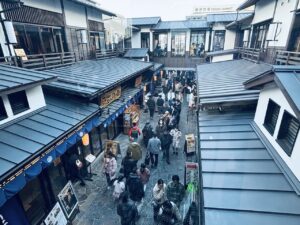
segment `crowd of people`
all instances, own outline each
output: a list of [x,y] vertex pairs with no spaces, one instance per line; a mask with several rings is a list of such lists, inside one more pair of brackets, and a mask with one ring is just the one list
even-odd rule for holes
[[[181,110],[183,101],[187,101],[189,107],[193,108],[195,103],[196,89],[194,78],[187,73],[170,72],[161,77],[162,91],[155,101],[154,96],[150,96],[147,102],[150,118],[146,123],[142,130],[134,122],[128,134],[130,143],[125,156],[122,160],[120,169],[118,171],[116,157],[113,153],[106,151],[103,158],[103,172],[106,177],[108,190],[113,187],[113,197],[117,203],[117,213],[120,217],[121,221],[121,225],[134,225],[139,218],[151,172],[149,168],[155,169],[158,165],[159,155],[161,151],[167,164],[171,164],[170,157],[170,147],[174,156],[177,157],[181,145],[180,140],[182,135],[179,126]],[[182,224],[183,220],[179,212],[180,205],[185,195],[185,186],[181,183],[178,175],[173,175],[172,180],[166,183],[163,179],[158,179],[152,190],[153,219],[157,224],[164,225]],[[137,143],[141,134],[146,150],[146,155],[144,160],[138,167],[138,162],[141,158],[141,146]],[[152,128],[151,121],[157,112],[159,118],[156,126]]]

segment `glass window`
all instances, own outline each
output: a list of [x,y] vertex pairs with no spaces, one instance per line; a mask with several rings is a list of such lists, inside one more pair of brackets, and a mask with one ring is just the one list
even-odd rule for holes
[[19,196],[22,202],[22,204],[30,224],[35,225],[40,224],[41,220],[45,216],[47,212],[47,208],[46,203],[43,196],[42,189],[39,179],[40,178],[35,178],[35,179],[31,181],[19,192]]
[[276,125],[280,109],[280,108],[281,107],[274,102],[275,101],[269,100],[268,107],[266,113],[266,115],[264,123],[265,128],[266,128],[271,135],[273,135]]
[[108,127],[108,137],[111,141],[113,139],[115,135],[114,128],[114,123],[111,123]]
[[14,114],[15,115],[25,111],[29,109],[29,106],[27,98],[26,93],[25,91],[18,91],[20,92],[13,93],[8,95],[8,97],[12,110]]
[[105,51],[105,39],[104,32],[99,32],[100,43],[100,47],[102,51]]
[[141,33],[141,48],[149,48],[150,46],[150,33]]
[[261,49],[266,47],[266,37],[269,25],[270,24],[259,24],[261,25],[256,25],[253,29],[252,39],[251,44],[251,48]]
[[158,33],[160,34],[155,33],[154,36],[154,53],[153,51],[154,56],[158,57],[162,57],[167,56],[167,53],[168,37],[167,33]]
[[213,45],[213,51],[219,51],[224,49],[225,35],[225,31],[215,31]]
[[98,155],[99,154],[101,150],[100,137],[99,133],[98,128],[95,128],[90,132],[92,144],[92,151],[94,155]]
[[54,36],[51,28],[41,28],[41,34],[44,48],[45,52],[43,53],[52,53],[56,52],[55,46],[54,43],[54,38],[53,38]]
[[281,124],[279,131],[277,140],[280,145],[284,151],[285,151],[288,156],[291,156],[294,146],[299,130],[300,123],[296,118],[286,111],[285,111],[283,115],[282,121]]
[[67,181],[65,172],[63,168],[63,167],[60,156],[56,159],[55,159],[53,164],[52,164],[47,168],[51,185],[53,192],[54,195],[57,201],[57,196],[59,193],[63,188],[66,185]]
[[31,53],[29,51],[29,47],[26,40],[26,37],[24,25],[18,25],[14,24],[14,28],[16,36],[17,41],[17,45],[16,43],[15,48],[20,48],[24,49],[24,52],[25,50],[26,54],[27,54]]
[[204,52],[205,46],[205,31],[199,31],[195,32],[191,32],[190,50],[190,56],[199,56]]
[[100,138],[101,136],[102,149],[106,148],[105,147],[105,143],[108,138],[107,131],[107,129],[102,126],[100,128]]
[[184,32],[173,32],[172,34],[171,43],[172,41],[171,48],[172,56],[184,56],[185,54],[185,45],[186,33]]
[[41,41],[39,33],[39,28],[36,26],[31,26],[27,25],[25,26],[26,34],[26,38],[28,46],[28,50],[29,54],[42,54],[43,52],[41,44]]
[[0,97],[0,121],[6,119],[7,117],[6,109],[5,108],[2,97]]

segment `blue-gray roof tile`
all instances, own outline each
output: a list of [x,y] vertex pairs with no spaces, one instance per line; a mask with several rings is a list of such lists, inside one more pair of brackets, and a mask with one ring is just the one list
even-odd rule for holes
[[147,48],[131,48],[133,49],[128,49],[125,54],[124,57],[127,58],[143,58],[147,56],[148,54],[149,49]]
[[237,13],[224,13],[222,14],[208,14],[207,17],[207,22],[231,22],[236,20],[240,20],[251,15],[253,13],[238,13],[238,16]]
[[133,25],[134,26],[142,26],[151,25],[155,25],[162,19],[159,17],[141,17],[139,18],[129,18],[128,20],[129,24]]

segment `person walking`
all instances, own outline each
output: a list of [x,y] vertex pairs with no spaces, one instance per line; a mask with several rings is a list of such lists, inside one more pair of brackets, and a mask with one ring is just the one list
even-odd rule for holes
[[159,98],[158,98],[156,103],[158,111],[159,116],[160,115],[163,114],[164,102],[164,100],[163,100],[161,95],[159,95]]
[[150,119],[153,119],[153,117],[155,109],[155,101],[153,99],[152,95],[150,95],[148,100],[146,104],[147,104],[149,111],[150,115]]
[[149,120],[148,120],[145,125],[143,129],[142,128],[143,139],[144,145],[147,147],[149,139],[153,136],[153,129],[151,125]]
[[117,165],[116,159],[114,154],[113,153],[109,151],[104,156],[104,163],[103,170],[106,177],[108,187],[106,188],[109,189],[112,185],[113,179],[114,179],[116,175]]
[[152,200],[153,208],[153,213],[154,221],[157,222],[158,220],[158,216],[159,210],[162,204],[167,200],[166,191],[166,185],[162,179],[159,179],[155,185],[153,189],[153,202]]
[[179,155],[178,154],[178,150],[180,146],[180,138],[182,135],[181,131],[179,129],[175,128],[171,130],[170,133],[170,134],[173,138],[172,142],[173,154]]
[[126,185],[127,187],[129,192],[129,196],[131,200],[135,202],[135,204],[137,207],[138,212],[140,212],[142,204],[142,199],[143,199],[145,194],[143,184],[140,178],[137,174],[136,171],[136,167],[130,174],[128,180],[127,178]]
[[129,134],[130,141],[135,142],[137,142],[138,138],[141,134],[140,128],[137,126],[137,123],[133,123],[133,125],[129,131],[128,136]]
[[172,137],[166,129],[163,134],[163,135],[160,140],[161,140],[161,146],[163,153],[164,157],[166,158],[166,162],[169,164],[170,164],[169,155],[169,150],[170,146],[172,143]]
[[158,156],[159,152],[161,149],[161,142],[155,133],[151,139],[150,139],[148,143],[147,150],[150,154],[151,166],[152,168],[156,168],[158,164]]
[[158,123],[155,129],[155,133],[156,133],[158,138],[161,139],[161,137],[162,137],[165,130],[167,130],[167,128],[164,122],[164,119],[162,118],[161,117],[158,121]]
[[126,179],[128,178],[131,171],[133,171],[133,169],[137,167],[137,161],[132,158],[132,153],[129,151],[127,151],[126,155],[123,159],[121,163],[122,167],[122,169],[121,169],[123,174]]
[[114,186],[113,196],[115,200],[118,200],[120,196],[125,190],[125,182],[123,181],[124,177],[123,176],[119,176],[117,180],[115,180],[113,184]]
[[167,200],[161,206],[158,213],[158,219],[159,225],[169,225],[182,224],[182,218],[181,216],[178,208],[174,202]]
[[151,174],[149,169],[148,169],[144,163],[143,162],[138,170],[137,168],[137,174],[141,180],[143,184],[144,193],[146,191],[146,187],[149,180]]
[[179,176],[177,175],[173,175],[172,177],[172,181],[168,183],[167,187],[166,188],[167,199],[173,202],[177,205],[178,209],[180,206],[180,204],[183,199],[185,194],[185,190],[184,186],[179,180]]
[[121,198],[121,202],[118,204],[117,209],[117,214],[120,216],[121,220],[121,225],[134,225],[137,223],[135,223],[138,218],[138,212],[136,206],[131,202],[129,202],[129,197],[127,192],[123,192],[120,197]]

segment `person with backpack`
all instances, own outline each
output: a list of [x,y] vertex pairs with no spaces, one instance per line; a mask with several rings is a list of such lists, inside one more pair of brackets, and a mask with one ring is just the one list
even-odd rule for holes
[[143,129],[142,130],[143,137],[143,141],[146,147],[147,147],[149,139],[153,136],[153,129],[151,125],[149,120],[148,120],[145,125]]
[[121,170],[124,175],[124,177],[127,179],[128,178],[130,173],[133,169],[137,167],[137,161],[132,158],[132,153],[129,151],[127,151],[126,155],[123,159],[121,163],[122,168]]
[[161,206],[158,213],[158,221],[159,225],[171,225],[180,224],[182,223],[182,219],[178,208],[177,208],[176,204],[171,201],[167,200],[161,205]]
[[172,137],[167,130],[165,130],[161,138],[160,137],[161,142],[161,146],[165,159],[166,157],[166,161],[169,165],[170,164],[169,157],[169,150],[170,146],[172,143]]
[[133,122],[133,125],[131,129],[130,129],[128,134],[130,139],[130,141],[137,142],[138,138],[139,137],[141,133],[140,129],[135,122],[134,124]]
[[149,111],[150,115],[150,119],[153,119],[153,117],[155,109],[155,102],[152,97],[152,96],[153,95],[149,96],[149,98],[146,104],[147,104]]
[[138,212],[136,206],[131,202],[129,202],[129,196],[127,192],[123,192],[120,196],[121,201],[120,202],[117,207],[117,214],[120,216],[121,220],[121,225],[134,225],[137,223],[135,223],[138,218]]
[[161,95],[159,95],[159,97],[156,102],[157,107],[158,111],[159,116],[160,115],[163,114],[164,110],[163,112],[164,101],[165,100],[163,100]]
[[137,174],[136,172],[136,168],[134,168],[130,174],[126,182],[126,185],[129,192],[129,196],[131,200],[135,202],[135,204],[137,207],[138,212],[140,212],[142,204],[142,199],[143,199],[145,195],[144,188],[143,184],[140,178]]

